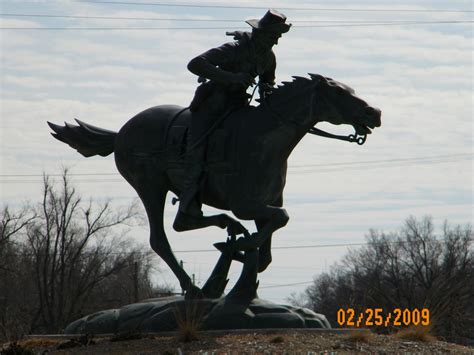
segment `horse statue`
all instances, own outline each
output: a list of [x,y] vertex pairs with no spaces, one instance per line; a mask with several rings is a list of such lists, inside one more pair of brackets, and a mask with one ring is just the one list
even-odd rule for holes
[[[163,226],[163,215],[166,196],[169,190],[179,197],[186,172],[183,167],[184,155],[187,149],[187,133],[191,114],[188,109],[173,105],[163,105],[150,108],[131,118],[118,133],[95,127],[77,120],[78,126],[66,123],[64,127],[48,122],[54,137],[72,147],[85,157],[97,155],[106,156],[114,152],[116,165],[119,172],[135,189],[143,203],[149,220],[151,248],[166,262],[178,279],[181,287],[192,297],[202,293],[205,297],[218,297],[223,293],[228,269],[232,260],[244,262],[242,275],[233,290],[236,295],[256,280],[256,274],[265,270],[271,262],[271,241],[273,233],[287,224],[289,217],[283,206],[283,194],[287,171],[287,161],[293,149],[308,132],[363,144],[368,133],[381,125],[381,111],[369,105],[355,94],[351,88],[333,79],[310,73],[309,78],[295,76],[291,82],[284,82],[256,106],[251,105],[226,115],[212,127],[212,131],[202,140],[207,146],[205,175],[201,184],[201,199],[204,204],[223,210],[231,211],[238,219],[255,221],[257,231],[251,235],[239,221],[224,213],[199,218],[191,225],[174,224],[175,230],[180,231],[215,226],[227,229],[229,236],[227,242],[214,244],[222,253],[208,282],[199,290],[173,254]],[[315,128],[316,123],[325,121],[335,125],[344,124],[354,126],[355,134],[347,137],[335,136]]]

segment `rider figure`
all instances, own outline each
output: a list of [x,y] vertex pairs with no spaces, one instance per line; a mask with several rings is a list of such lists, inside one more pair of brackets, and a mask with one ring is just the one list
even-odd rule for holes
[[259,20],[250,20],[246,21],[252,28],[252,32],[235,31],[226,34],[234,36],[235,42],[226,43],[219,47],[213,48],[191,60],[188,65],[188,69],[193,73],[199,76],[198,80],[201,84],[197,89],[190,105],[191,114],[191,127],[188,140],[188,149],[185,165],[185,178],[183,187],[180,197],[180,204],[175,226],[180,228],[180,224],[186,220],[186,225],[192,223],[193,217],[202,217],[201,204],[198,194],[199,190],[199,179],[202,173],[204,161],[205,145],[202,138],[216,120],[234,110],[248,105],[250,96],[246,90],[255,84],[254,78],[259,76],[259,97],[263,98],[270,93],[275,83],[275,76],[276,60],[272,47],[277,44],[282,34],[289,31],[291,24],[286,24],[286,16],[274,10],[270,10]]

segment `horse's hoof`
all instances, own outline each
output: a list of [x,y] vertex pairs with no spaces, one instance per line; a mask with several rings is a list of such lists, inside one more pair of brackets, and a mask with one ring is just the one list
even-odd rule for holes
[[[232,253],[232,259],[243,263],[244,261],[244,255],[242,252],[235,249],[234,245],[230,246]],[[229,247],[227,243],[225,242],[220,242],[218,243],[213,243],[214,247],[223,253],[225,252],[229,252]]]
[[242,237],[236,240],[234,244],[234,246],[235,250],[246,251],[252,250],[257,248],[258,246],[255,241],[255,239],[254,235],[258,233],[255,233],[248,237]]
[[189,223],[187,220],[186,216],[180,211],[178,211],[173,224],[173,229],[178,232],[186,231],[188,229]]
[[181,232],[185,231],[192,230],[199,228],[199,223],[202,219],[202,216],[189,214],[178,211],[173,224],[173,229],[178,232]]
[[233,220],[229,222],[227,226],[227,232],[229,236],[236,236],[241,234],[247,237],[250,237],[250,235],[248,231],[240,222],[234,221]]

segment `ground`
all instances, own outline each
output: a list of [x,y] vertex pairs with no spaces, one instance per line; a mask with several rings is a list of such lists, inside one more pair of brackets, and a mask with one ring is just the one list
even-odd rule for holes
[[[361,353],[382,354],[474,354],[474,348],[466,347],[429,338],[424,341],[409,339],[404,339],[396,336],[378,335],[365,331],[353,331],[342,334],[334,332],[311,330],[254,330],[252,331],[217,332],[196,332],[197,340],[186,342],[179,338],[181,334],[177,333],[162,335],[145,335],[131,334],[122,337],[82,338],[73,338],[36,337],[23,339],[17,343],[16,348],[11,344],[3,344],[3,349],[0,354],[112,354],[205,354],[209,355],[240,354],[347,354]],[[21,348],[32,352],[19,352]]]

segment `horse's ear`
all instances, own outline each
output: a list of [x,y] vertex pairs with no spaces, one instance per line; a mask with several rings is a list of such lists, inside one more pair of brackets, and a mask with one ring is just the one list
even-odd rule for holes
[[308,73],[311,78],[313,81],[322,82],[327,82],[327,79],[323,76],[318,74]]
[[307,78],[300,76],[292,76],[292,77],[295,81],[298,80],[302,82],[307,82],[308,80]]

